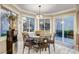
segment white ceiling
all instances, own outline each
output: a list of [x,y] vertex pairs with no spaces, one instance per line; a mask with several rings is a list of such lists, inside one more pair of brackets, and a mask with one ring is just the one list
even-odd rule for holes
[[[74,5],[72,4],[42,4],[41,7],[41,14],[47,14],[54,13],[62,11],[69,9],[74,8]],[[39,7],[38,6],[40,5],[36,4],[17,4],[18,8],[19,7],[23,10],[35,13],[37,13],[38,15],[39,11]]]

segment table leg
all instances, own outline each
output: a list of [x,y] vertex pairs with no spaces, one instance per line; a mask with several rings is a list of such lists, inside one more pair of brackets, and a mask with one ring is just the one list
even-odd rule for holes
[[49,53],[50,55],[50,43],[48,46]]

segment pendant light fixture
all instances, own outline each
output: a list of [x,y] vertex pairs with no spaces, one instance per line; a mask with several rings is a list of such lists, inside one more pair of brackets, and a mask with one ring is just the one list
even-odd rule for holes
[[37,15],[37,19],[43,19],[43,16],[41,14],[41,5],[37,6],[39,7],[39,14]]

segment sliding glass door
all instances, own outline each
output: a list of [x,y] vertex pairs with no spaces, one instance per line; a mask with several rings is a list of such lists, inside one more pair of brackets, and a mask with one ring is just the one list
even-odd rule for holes
[[56,19],[56,24],[55,25],[56,29],[55,27],[56,31],[56,37],[55,35],[56,40],[61,41],[62,41],[62,22],[61,24],[62,18],[58,17]]
[[57,17],[55,23],[56,36],[55,37],[56,40],[61,42],[66,46],[70,48],[74,48],[74,16],[64,16],[63,18],[61,17]]
[[64,30],[63,28],[64,32],[64,44],[69,47],[72,48],[74,48],[74,16],[68,16],[64,17],[64,24],[63,22]]

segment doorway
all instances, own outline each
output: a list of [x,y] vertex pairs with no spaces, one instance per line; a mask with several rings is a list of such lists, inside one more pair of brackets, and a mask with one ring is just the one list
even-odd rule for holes
[[68,16],[60,17],[56,17],[55,21],[55,25],[56,37],[55,36],[56,41],[57,41],[61,42],[64,46],[74,49],[75,45],[74,36],[74,16],[72,15]]

